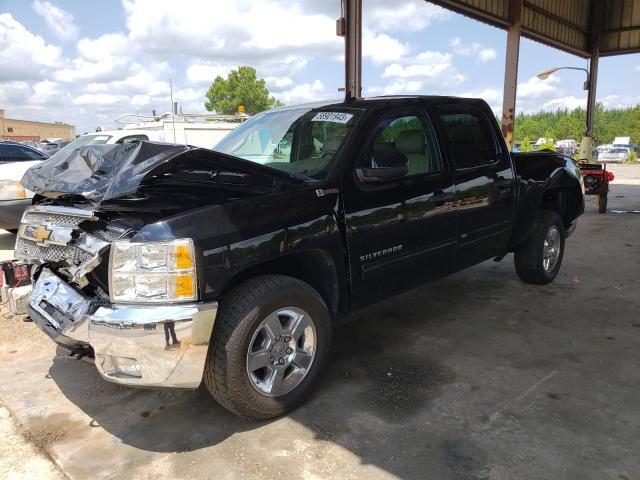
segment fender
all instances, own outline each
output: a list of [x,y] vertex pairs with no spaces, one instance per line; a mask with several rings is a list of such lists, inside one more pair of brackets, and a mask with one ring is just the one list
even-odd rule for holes
[[566,231],[571,231],[577,219],[584,211],[583,181],[578,166],[572,159],[553,152],[533,152],[513,154],[515,168],[518,179],[518,204],[514,231],[510,244],[510,251],[530,237],[538,210],[545,209],[557,211],[563,219]]

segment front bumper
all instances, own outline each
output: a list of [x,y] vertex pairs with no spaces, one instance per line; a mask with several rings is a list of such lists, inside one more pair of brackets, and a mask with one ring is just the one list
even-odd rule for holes
[[97,369],[104,378],[115,383],[145,387],[196,388],[201,382],[209,344],[217,312],[217,302],[200,302],[196,303],[154,306],[128,305],[115,305],[92,308],[92,299],[84,296],[48,269],[44,269],[34,285],[28,306],[28,312],[34,322],[58,344],[70,350],[92,347]]
[[0,229],[17,229],[20,225],[21,219],[24,212],[27,207],[31,206],[32,202],[31,198],[27,199],[5,200],[0,201]]

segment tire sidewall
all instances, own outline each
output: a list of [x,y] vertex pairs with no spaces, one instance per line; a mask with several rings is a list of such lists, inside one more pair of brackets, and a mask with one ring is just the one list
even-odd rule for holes
[[[552,281],[557,275],[562,263],[564,253],[565,241],[565,231],[563,223],[560,217],[556,214],[554,214],[543,217],[543,222],[538,243],[538,259],[541,273],[548,282]],[[559,232],[560,238],[560,252],[553,269],[550,271],[545,270],[543,266],[544,243],[549,229],[555,225]]]
[[[294,280],[287,291],[279,292],[268,291],[259,295],[254,307],[243,316],[226,344],[227,370],[226,374],[228,388],[236,394],[236,398],[241,398],[246,407],[257,412],[263,412],[266,419],[295,408],[309,395],[320,378],[328,357],[331,341],[331,322],[329,313],[321,297],[306,284]],[[251,340],[257,328],[268,315],[284,307],[299,307],[311,317],[315,327],[316,339],[316,350],[314,359],[309,371],[300,384],[291,391],[279,397],[273,397],[262,394],[251,383],[247,370],[247,354]]]

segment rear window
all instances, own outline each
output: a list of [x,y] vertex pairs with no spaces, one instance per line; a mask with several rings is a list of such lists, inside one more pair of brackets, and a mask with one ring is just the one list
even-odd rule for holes
[[444,113],[439,116],[444,130],[445,138],[457,169],[464,169],[477,167],[497,162],[497,148],[492,131],[485,116],[481,113],[470,112],[462,113]]

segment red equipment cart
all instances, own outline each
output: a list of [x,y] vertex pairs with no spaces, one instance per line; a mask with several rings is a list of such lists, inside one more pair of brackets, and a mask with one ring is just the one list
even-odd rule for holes
[[579,167],[583,177],[585,190],[585,194],[590,195],[597,195],[597,203],[599,213],[606,213],[607,209],[607,200],[609,188],[609,184],[614,178],[614,174],[611,172],[606,170],[606,163],[602,164],[592,164],[580,163]]

